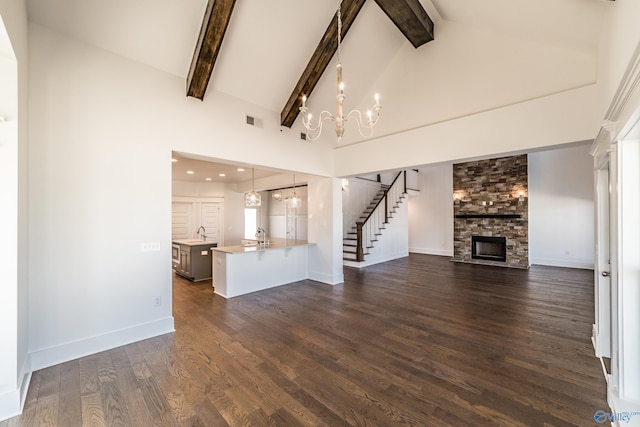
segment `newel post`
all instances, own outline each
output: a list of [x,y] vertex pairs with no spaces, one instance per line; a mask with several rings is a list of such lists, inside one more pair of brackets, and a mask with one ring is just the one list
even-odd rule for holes
[[363,240],[363,223],[361,222],[357,222],[356,225],[357,234],[356,253],[356,261],[361,263],[364,259]]
[[403,172],[404,183],[404,187],[403,194],[407,194],[407,172],[405,169]]

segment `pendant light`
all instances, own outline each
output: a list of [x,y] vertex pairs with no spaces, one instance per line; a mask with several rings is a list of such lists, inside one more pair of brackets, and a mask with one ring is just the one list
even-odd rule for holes
[[245,207],[256,207],[261,206],[261,195],[255,191],[254,182],[254,168],[252,168],[252,182],[251,191],[245,193]]
[[289,201],[290,201],[290,206],[293,208],[298,208],[302,206],[302,202],[301,198],[297,197],[296,193],[295,174],[293,176],[293,191],[292,196]]

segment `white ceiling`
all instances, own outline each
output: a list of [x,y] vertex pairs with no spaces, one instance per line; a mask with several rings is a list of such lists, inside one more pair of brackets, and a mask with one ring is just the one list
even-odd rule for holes
[[[273,111],[280,112],[335,12],[336,1],[286,0],[245,0],[237,2],[210,83],[209,87]],[[30,20],[59,32],[180,77],[186,78],[205,10],[207,0],[28,0],[28,16]],[[482,26],[514,36],[565,46],[596,51],[605,0],[420,0],[436,22],[436,39],[438,12],[443,19],[471,26]],[[358,17],[343,45],[344,57],[357,56],[357,60],[347,58],[343,62],[350,76],[359,76],[357,83],[352,79],[350,98],[355,101],[370,95],[371,86],[389,59],[407,42],[374,2],[368,1]]]
[[[337,8],[337,1],[285,0],[243,0],[237,2],[207,90],[217,90],[272,111],[281,111]],[[208,0],[27,0],[29,20],[58,32],[179,77],[186,79]],[[540,43],[596,52],[607,1],[601,0],[420,0],[436,24],[436,40],[438,36],[438,23],[441,19]],[[364,6],[343,43],[343,61],[349,103],[367,100],[376,91],[373,86],[392,58],[409,43],[375,3],[369,0]],[[246,183],[250,178],[250,165],[229,165],[187,155],[173,165],[174,179],[203,183],[208,176],[213,182]],[[308,103],[312,110],[325,108],[333,103],[335,57]],[[256,170],[256,179],[271,176],[283,171]],[[419,49],[418,54],[429,55],[430,49]],[[237,166],[245,166],[246,172],[238,173]],[[194,170],[194,175],[187,175],[185,170]]]
[[[205,183],[210,182],[218,182],[228,184],[241,184],[252,180],[252,165],[240,164],[232,164],[220,162],[200,156],[178,153],[174,153],[172,157],[177,162],[172,162],[172,179],[180,181]],[[282,174],[285,171],[261,168],[254,168],[253,170],[255,179],[266,178]],[[186,173],[191,170],[193,174]],[[224,177],[219,175],[224,173]],[[238,169],[244,169],[240,172]]]

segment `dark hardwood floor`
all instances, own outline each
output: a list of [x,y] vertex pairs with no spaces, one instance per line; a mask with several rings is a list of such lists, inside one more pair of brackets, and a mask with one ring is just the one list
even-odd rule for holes
[[412,255],[406,258],[362,269],[345,269],[345,285],[331,286],[305,281],[227,300],[213,294],[210,281],[195,284],[175,276],[173,299],[176,332],[34,372],[23,415],[3,422],[0,426],[226,426],[366,425],[467,426],[594,426],[593,414],[599,409],[607,410],[604,376],[589,339],[593,317],[593,271],[533,266],[530,271],[454,263],[443,257]]

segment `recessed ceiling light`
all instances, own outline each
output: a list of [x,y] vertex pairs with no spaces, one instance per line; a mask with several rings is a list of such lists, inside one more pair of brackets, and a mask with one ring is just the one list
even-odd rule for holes
[[213,179],[208,177],[204,179],[207,181],[211,181]]
[[190,171],[185,172],[188,174],[194,174],[194,171],[188,170]]
[[238,168],[237,171],[239,172],[243,172],[246,170],[243,168]]
[[224,177],[227,175],[224,173],[220,173],[219,175],[220,177]]
[[174,162],[178,162],[178,160],[174,158],[173,159],[172,157],[171,162],[176,163]]

